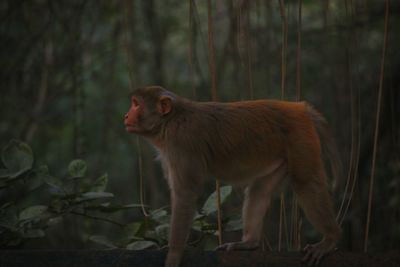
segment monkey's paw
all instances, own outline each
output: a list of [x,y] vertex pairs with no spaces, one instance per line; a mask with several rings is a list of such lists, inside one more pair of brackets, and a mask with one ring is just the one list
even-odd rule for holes
[[240,241],[242,242],[236,242],[226,243],[221,245],[216,248],[216,250],[226,251],[241,250],[255,250],[259,248],[259,244],[255,242],[246,242]]
[[310,267],[313,266],[318,266],[321,260],[325,255],[334,250],[336,250],[334,246],[326,243],[324,241],[314,244],[308,244],[302,251],[306,254],[305,255],[302,260],[304,262],[308,264],[306,265]]

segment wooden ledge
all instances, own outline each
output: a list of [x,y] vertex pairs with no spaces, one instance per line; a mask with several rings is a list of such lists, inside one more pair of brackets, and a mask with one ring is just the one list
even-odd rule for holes
[[[112,266],[125,267],[162,267],[166,256],[166,251],[151,250],[145,251],[135,251],[116,249],[114,250],[0,250],[0,267],[83,267],[108,267]],[[301,264],[301,253],[297,252],[221,252],[194,250],[189,250],[185,252],[182,267],[265,267],[295,267],[306,266]],[[325,257],[322,261],[319,267],[400,267],[400,251],[394,251],[378,253],[363,253],[343,252],[337,251]]]

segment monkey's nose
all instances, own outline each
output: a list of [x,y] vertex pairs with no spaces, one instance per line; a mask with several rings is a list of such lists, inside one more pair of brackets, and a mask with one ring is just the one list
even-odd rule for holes
[[124,116],[125,120],[126,119],[128,118],[128,114],[127,112]]

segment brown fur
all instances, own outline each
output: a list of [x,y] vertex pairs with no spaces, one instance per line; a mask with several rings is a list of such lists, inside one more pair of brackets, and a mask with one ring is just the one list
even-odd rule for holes
[[[299,103],[273,100],[244,101],[231,103],[197,102],[182,98],[160,87],[147,87],[136,90],[132,95],[134,103],[124,119],[127,126],[135,124],[134,128],[127,128],[128,131],[142,135],[149,139],[159,151],[165,174],[171,188],[172,214],[170,242],[170,249],[165,266],[171,267],[179,264],[196,205],[196,199],[201,193],[201,189],[205,179],[211,175],[229,183],[247,185],[245,201],[243,207],[244,228],[242,242],[224,244],[220,249],[253,249],[259,245],[262,228],[262,220],[269,206],[272,194],[287,177],[311,223],[325,236],[320,243],[308,247],[305,259],[312,264],[318,263],[321,257],[333,248],[340,235],[340,230],[335,221],[331,202],[327,188],[327,181],[321,153],[321,141],[326,147],[332,163],[332,169],[335,170],[337,156],[333,140],[330,136],[326,123],[321,115],[304,102]],[[163,103],[159,103],[162,96]]]

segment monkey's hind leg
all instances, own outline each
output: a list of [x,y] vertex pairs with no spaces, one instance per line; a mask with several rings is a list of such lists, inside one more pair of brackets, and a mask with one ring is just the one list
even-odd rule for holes
[[294,182],[293,188],[298,197],[299,203],[303,209],[308,219],[319,232],[323,234],[323,238],[319,243],[308,245],[304,248],[305,255],[303,261],[307,262],[308,266],[313,266],[318,265],[322,257],[334,249],[341,234],[341,230],[335,219],[331,201],[324,179],[315,179],[302,183]]
[[246,188],[242,214],[243,224],[243,233],[242,240],[239,242],[226,243],[218,247],[217,250],[225,250],[229,251],[234,250],[254,250],[259,247],[262,234],[263,222],[264,217],[270,205],[272,195],[275,193],[277,185],[279,185],[286,175],[286,164],[284,163],[271,174],[266,177],[259,178]]

